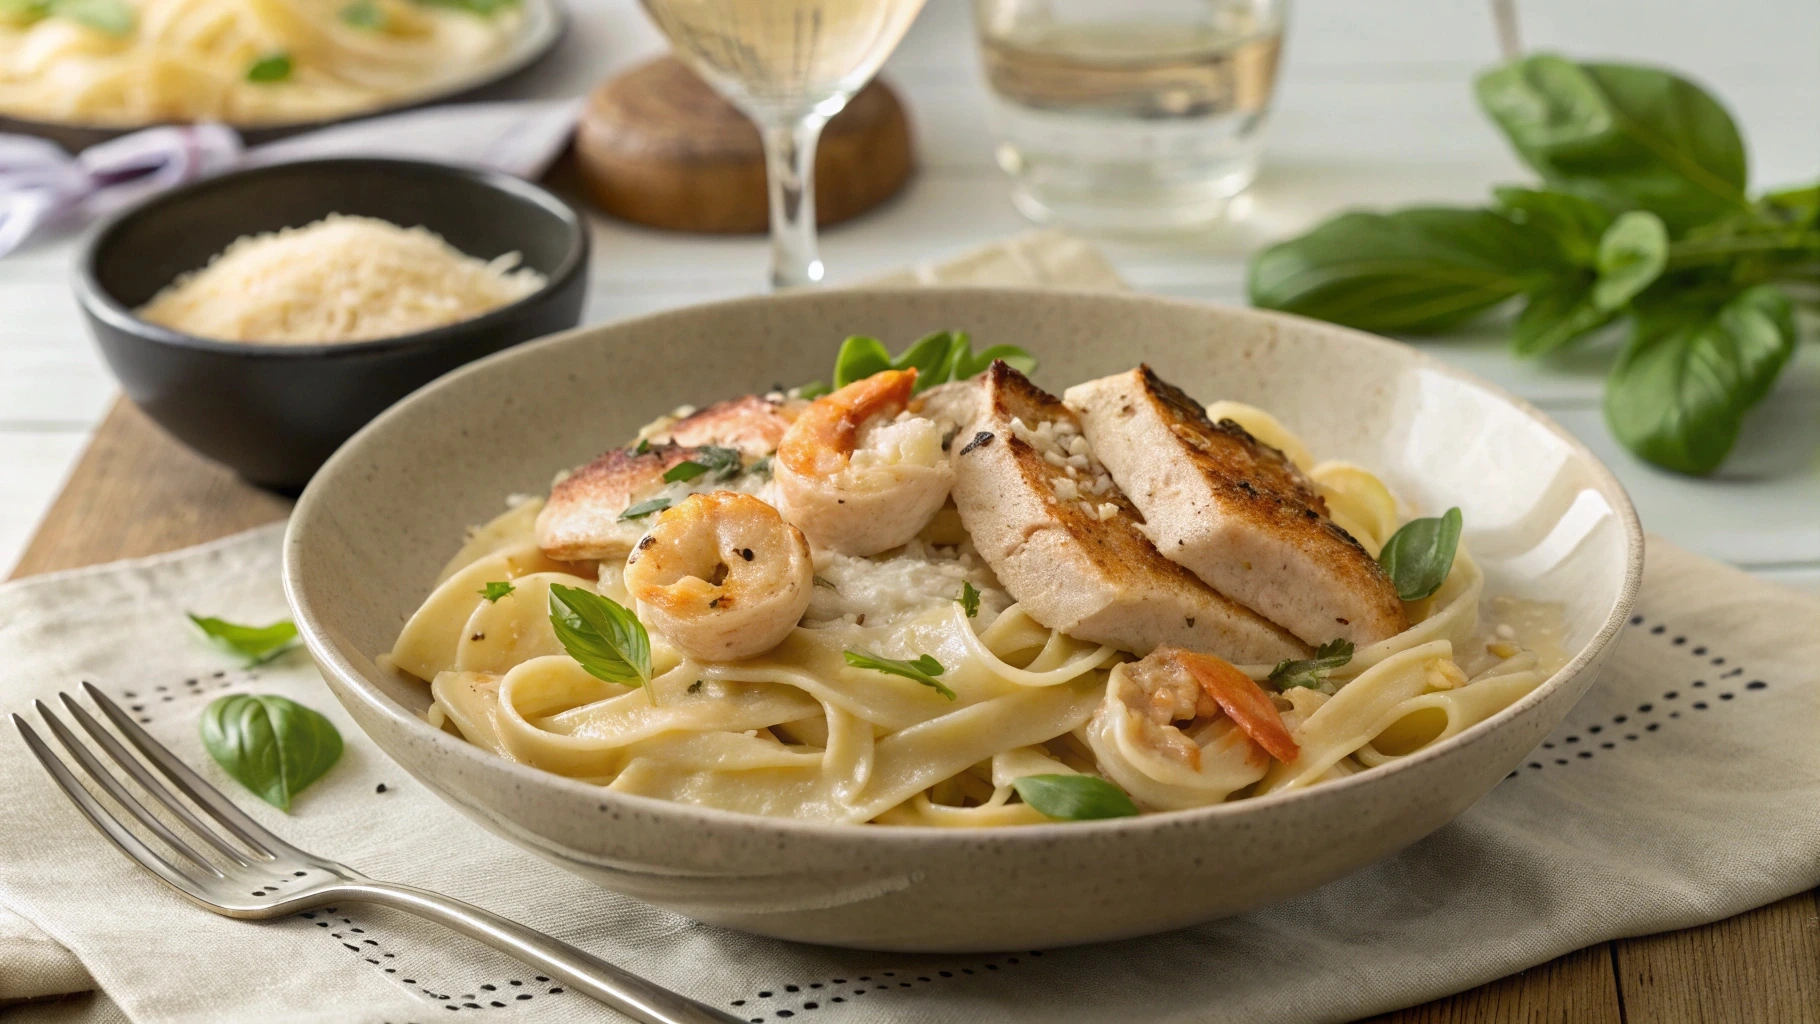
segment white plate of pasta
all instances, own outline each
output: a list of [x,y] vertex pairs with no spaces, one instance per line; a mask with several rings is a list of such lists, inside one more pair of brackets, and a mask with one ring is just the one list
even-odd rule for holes
[[[286,581],[304,634],[335,690],[366,729],[415,774],[499,832],[606,884],[706,920],[811,941],[910,949],[990,948],[1099,939],[1205,920],[1313,886],[1420,837],[1482,794],[1559,719],[1586,685],[1634,590],[1641,546],[1624,492],[1584,450],[1528,409],[1398,345],[1283,317],[1140,298],[977,290],[801,296],[729,303],[565,335],[475,364],[414,395],[353,439],[304,493],[287,542]],[[1063,884],[1084,890],[1084,905],[1058,906],[1044,894]]]
[[564,31],[563,11],[551,0],[86,0],[81,4],[24,3],[0,12],[0,116],[12,130],[27,130],[76,146],[149,125],[219,120],[261,139],[325,123],[451,98],[516,73],[545,55]]

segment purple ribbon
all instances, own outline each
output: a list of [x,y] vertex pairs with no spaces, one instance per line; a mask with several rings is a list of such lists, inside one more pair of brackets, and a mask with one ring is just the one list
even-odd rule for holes
[[40,230],[59,222],[84,222],[173,186],[238,166],[334,156],[385,156],[480,166],[524,177],[538,177],[565,147],[581,110],[577,100],[469,104],[430,108],[334,126],[246,150],[234,129],[215,123],[150,128],[92,146],[73,157],[56,144],[32,136],[0,134],[0,257],[14,250]]

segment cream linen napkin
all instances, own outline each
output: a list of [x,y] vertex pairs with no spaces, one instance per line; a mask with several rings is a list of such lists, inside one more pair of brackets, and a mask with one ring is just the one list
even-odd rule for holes
[[[1637,615],[1600,683],[1530,761],[1458,820],[1398,855],[1308,895],[1235,919],[1139,940],[1084,948],[950,958],[854,953],[762,940],[700,925],[595,888],[479,830],[396,768],[352,726],[301,654],[249,671],[199,645],[182,621],[186,609],[258,622],[282,616],[278,529],[270,527],[183,552],[0,588],[0,708],[18,711],[88,678],[151,719],[145,726],[288,839],[377,875],[448,892],[539,927],[647,976],[765,1024],[804,1018],[838,1021],[1343,1021],[1464,989],[1594,942],[1714,921],[1820,883],[1819,750],[1820,603],[1653,540]],[[614,1015],[498,955],[409,918],[357,905],[266,924],[232,922],[189,907],[111,849],[58,794],[16,738],[0,734],[0,902],[66,948],[131,1021],[429,1021],[474,1012],[526,1021],[611,1020]],[[200,751],[195,718],[208,699],[231,691],[284,693],[330,715],[348,741],[345,759],[285,816],[245,795]],[[68,984],[69,962],[31,967],[24,951],[45,942],[0,928],[0,994],[48,993]],[[35,1020],[110,1020],[114,1005],[98,1000],[30,1011]]]

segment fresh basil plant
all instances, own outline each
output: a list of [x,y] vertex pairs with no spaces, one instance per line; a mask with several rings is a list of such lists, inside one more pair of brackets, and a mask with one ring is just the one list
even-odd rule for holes
[[1418,334],[1450,330],[1516,300],[1522,303],[1510,336],[1516,353],[1532,357],[1582,343],[1608,325],[1628,320],[1628,336],[1605,383],[1605,416],[1612,433],[1634,454],[1664,468],[1690,474],[1711,473],[1733,449],[1744,416],[1767,395],[1797,345],[1794,296],[1813,307],[1820,292],[1820,184],[1749,196],[1745,144],[1726,108],[1692,82],[1658,68],[1570,61],[1542,53],[1490,70],[1475,83],[1478,103],[1541,182],[1537,187],[1496,189],[1488,206],[1472,209],[1422,207],[1382,213],[1348,212],[1253,256],[1247,287],[1254,304],[1380,332]]

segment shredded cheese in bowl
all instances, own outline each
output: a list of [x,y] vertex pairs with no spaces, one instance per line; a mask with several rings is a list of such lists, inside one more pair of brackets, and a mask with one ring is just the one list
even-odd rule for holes
[[237,239],[201,269],[181,275],[136,312],[143,319],[184,333],[217,340],[282,345],[352,342],[400,336],[471,319],[524,298],[546,286],[545,276],[519,264],[521,255],[513,251],[489,261],[467,255],[424,227],[403,228],[380,219],[333,214],[306,226]]

